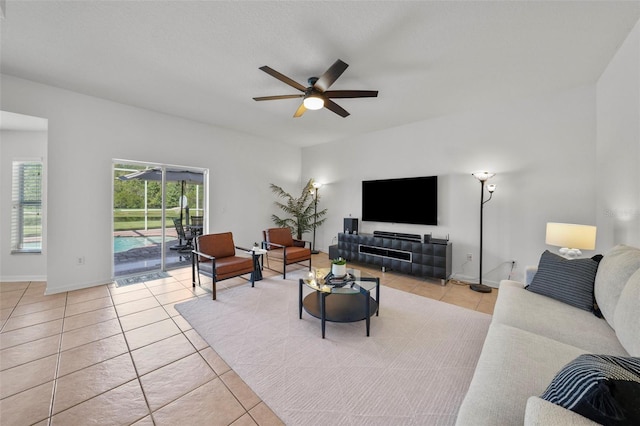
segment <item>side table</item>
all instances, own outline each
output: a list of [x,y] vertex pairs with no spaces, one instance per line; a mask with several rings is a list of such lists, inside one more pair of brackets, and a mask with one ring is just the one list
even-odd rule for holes
[[254,270],[252,273],[253,282],[263,280],[262,271],[262,265],[261,260],[267,252],[267,250],[258,247],[254,247],[250,250],[246,251],[246,253],[251,254],[253,260]]

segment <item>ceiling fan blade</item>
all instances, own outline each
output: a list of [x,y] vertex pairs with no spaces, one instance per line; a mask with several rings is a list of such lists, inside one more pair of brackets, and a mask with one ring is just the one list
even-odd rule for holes
[[304,97],[304,94],[295,94],[291,95],[280,95],[272,96],[254,97],[253,99],[257,101],[274,100],[287,99]]
[[259,68],[261,70],[272,76],[277,79],[303,92],[307,89],[305,87],[288,77],[269,67],[265,65]]
[[298,109],[296,111],[293,117],[296,118],[301,117],[306,111],[307,110],[303,102]]
[[323,92],[327,90],[342,74],[349,65],[339,59],[331,66],[331,67],[320,76],[314,85],[315,88]]
[[339,115],[344,118],[350,115],[351,114],[337,104],[329,99],[325,99],[324,107]]
[[351,98],[372,97],[377,97],[379,91],[367,90],[332,90],[323,92],[323,95],[328,98]]

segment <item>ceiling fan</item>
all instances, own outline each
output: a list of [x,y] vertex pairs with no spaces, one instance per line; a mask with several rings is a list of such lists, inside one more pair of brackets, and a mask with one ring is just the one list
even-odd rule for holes
[[298,90],[303,93],[298,94],[257,97],[252,98],[257,101],[286,99],[297,98],[303,98],[303,102],[295,112],[294,118],[300,117],[308,110],[317,110],[324,107],[339,115],[344,118],[350,113],[330,99],[333,98],[346,98],[377,97],[379,91],[369,90],[328,90],[331,85],[341,76],[349,65],[339,59],[319,77],[312,77],[308,79],[309,86],[306,87],[301,84],[265,65],[259,68],[261,70],[290,86]]

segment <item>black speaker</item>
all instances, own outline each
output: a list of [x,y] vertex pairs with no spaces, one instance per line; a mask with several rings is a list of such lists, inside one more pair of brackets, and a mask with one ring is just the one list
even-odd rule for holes
[[358,219],[356,218],[344,218],[344,233],[351,234],[355,233],[356,235],[358,232]]

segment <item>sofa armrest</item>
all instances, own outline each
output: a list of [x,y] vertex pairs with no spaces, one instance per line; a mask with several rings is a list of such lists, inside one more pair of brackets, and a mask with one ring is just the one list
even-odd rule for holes
[[542,399],[536,396],[532,396],[527,401],[525,413],[524,426],[542,426],[546,425],[581,426],[594,426],[598,424],[574,412]]
[[525,280],[524,284],[526,286],[530,285],[533,279],[533,278],[537,272],[538,268],[537,266],[527,266],[525,269],[525,277],[524,275]]

